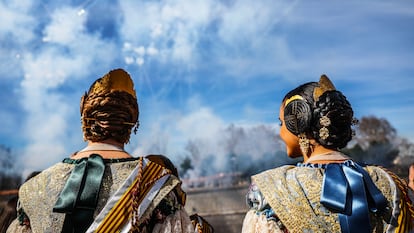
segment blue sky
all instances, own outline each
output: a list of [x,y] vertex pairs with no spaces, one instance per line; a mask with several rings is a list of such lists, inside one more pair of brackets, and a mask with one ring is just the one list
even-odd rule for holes
[[267,133],[259,134],[257,129],[278,133],[278,112],[280,101],[285,93],[304,82],[317,81],[324,72],[348,98],[353,106],[357,117],[372,115],[387,119],[397,130],[397,134],[414,142],[414,23],[414,2],[410,0],[386,1],[339,1],[235,0],[97,1],[14,1],[0,0],[0,85],[2,98],[0,112],[0,142],[17,153],[27,170],[43,169],[86,145],[82,140],[79,116],[79,99],[94,80],[114,68],[125,68],[134,79],[139,100],[141,127],[127,148],[132,154],[163,153],[178,161],[184,155],[188,140],[204,145],[202,154],[223,155],[227,149],[221,143],[227,135],[222,131],[231,124],[246,130],[251,137],[239,150],[250,151],[253,155],[276,145],[265,142],[271,139]]

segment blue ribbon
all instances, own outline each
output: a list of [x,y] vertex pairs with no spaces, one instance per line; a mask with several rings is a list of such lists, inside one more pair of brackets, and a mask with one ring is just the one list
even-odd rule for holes
[[387,201],[381,192],[375,185],[367,172],[359,165],[350,160],[340,164],[333,163],[326,166],[325,173],[323,179],[323,186],[321,196],[321,203],[329,209],[339,214],[339,219],[342,233],[359,232],[371,232],[371,227],[369,219],[369,211],[373,212],[382,211],[387,207]]

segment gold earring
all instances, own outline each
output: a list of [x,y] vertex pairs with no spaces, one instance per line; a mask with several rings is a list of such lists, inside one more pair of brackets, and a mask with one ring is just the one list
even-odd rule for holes
[[302,133],[298,135],[299,139],[299,145],[301,150],[303,154],[303,155],[307,155],[309,150],[309,140],[306,136],[305,133]]

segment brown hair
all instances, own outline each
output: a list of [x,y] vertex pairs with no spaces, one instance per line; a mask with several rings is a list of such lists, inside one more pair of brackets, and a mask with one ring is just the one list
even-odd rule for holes
[[84,139],[95,142],[107,139],[113,139],[121,143],[125,143],[129,142],[131,131],[135,126],[134,133],[138,126],[138,119],[139,113],[138,104],[133,87],[133,83],[128,73],[121,69],[111,71],[103,77],[95,81],[91,86],[88,92],[81,98],[81,113],[82,129],[84,133]]
[[6,204],[0,216],[0,233],[4,233],[8,230],[7,229],[14,219],[15,220],[17,217],[17,210],[16,210],[18,198],[19,197],[15,196],[11,198],[10,198]]

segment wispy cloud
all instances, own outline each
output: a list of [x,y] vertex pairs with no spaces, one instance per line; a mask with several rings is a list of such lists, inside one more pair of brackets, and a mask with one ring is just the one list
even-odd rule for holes
[[[205,144],[204,154],[224,154],[225,147],[220,144],[228,126],[235,123],[249,133],[261,125],[265,125],[262,132],[269,132],[275,122],[280,101],[285,92],[306,81],[316,81],[321,73],[327,73],[341,90],[349,97],[358,115],[374,113],[393,120],[392,124],[408,137],[413,138],[414,127],[407,117],[414,114],[410,95],[414,90],[412,83],[413,38],[414,34],[411,23],[414,17],[414,4],[409,1],[390,2],[386,1],[348,1],[344,2],[267,0],[251,1],[246,0],[228,1],[215,0],[143,1],[119,1],[99,5],[96,1],[86,1],[75,4],[50,1],[0,1],[0,78],[3,97],[17,100],[2,104],[1,121],[6,123],[0,135],[5,144],[10,144],[13,148],[22,143],[23,160],[33,159],[30,169],[42,168],[39,156],[46,161],[57,161],[82,146],[78,108],[79,98],[94,80],[114,68],[123,67],[131,73],[136,84],[141,110],[141,130],[131,143],[136,155],[148,153],[185,154],[187,143],[192,140]],[[255,144],[270,142],[263,138]],[[393,99],[407,101],[390,101],[387,96]],[[13,137],[6,136],[15,131]]]

